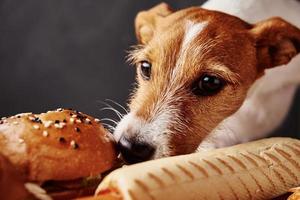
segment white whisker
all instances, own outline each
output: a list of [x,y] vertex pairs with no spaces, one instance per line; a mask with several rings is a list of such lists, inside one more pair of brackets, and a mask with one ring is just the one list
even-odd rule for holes
[[108,121],[112,122],[116,125],[119,123],[117,122],[116,121],[109,118],[104,118],[99,120],[102,122],[103,121]]
[[126,113],[127,114],[128,114],[128,110],[123,106],[115,101],[110,99],[107,99],[105,100],[113,103],[123,109]]
[[105,105],[106,106],[108,106],[99,110],[101,111],[106,110],[110,110],[114,112],[119,118],[120,119],[122,119],[124,115],[125,114],[123,114],[111,105],[109,103],[102,101],[97,101]]
[[100,110],[100,111],[109,110],[115,112],[115,114],[120,118],[118,119],[122,119],[124,115],[122,114],[117,110],[112,107],[105,107],[101,109]]
[[111,132],[114,132],[115,128],[115,127],[111,125],[106,123],[101,123],[106,127],[104,128],[108,128]]

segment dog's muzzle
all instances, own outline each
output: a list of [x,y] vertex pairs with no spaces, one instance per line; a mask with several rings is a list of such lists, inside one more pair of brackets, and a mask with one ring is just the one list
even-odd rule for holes
[[123,158],[126,162],[131,164],[140,162],[148,160],[152,157],[155,151],[155,148],[149,144],[145,143],[146,142],[141,142],[133,138],[131,139],[126,138],[125,136],[121,136],[120,141],[119,139],[118,146],[120,151]]

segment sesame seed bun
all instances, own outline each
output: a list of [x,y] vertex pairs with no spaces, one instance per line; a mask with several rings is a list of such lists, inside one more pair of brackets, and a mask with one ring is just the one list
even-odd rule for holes
[[26,175],[27,181],[38,182],[42,182],[50,180],[73,180],[79,178],[97,175],[112,168],[116,159],[115,144],[110,133],[104,129],[97,119],[73,110],[59,109],[55,111],[51,111],[37,115],[29,113],[20,114],[12,117],[0,120],[0,152],[4,155],[18,168]]

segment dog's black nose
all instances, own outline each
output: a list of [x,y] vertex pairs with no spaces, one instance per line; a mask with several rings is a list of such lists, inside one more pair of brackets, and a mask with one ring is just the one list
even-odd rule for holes
[[124,160],[129,163],[131,164],[148,160],[151,158],[154,153],[154,147],[146,143],[137,141],[135,139],[129,140],[126,137],[122,136],[119,141],[118,144],[119,149]]

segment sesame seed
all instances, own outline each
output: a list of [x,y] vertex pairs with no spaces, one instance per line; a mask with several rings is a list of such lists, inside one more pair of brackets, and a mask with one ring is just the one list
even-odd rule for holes
[[80,132],[80,129],[77,127],[75,127],[75,131],[78,132]]
[[87,124],[91,124],[91,120],[87,118],[85,120],[86,125]]
[[49,134],[48,131],[43,131],[43,135],[44,137],[48,137]]
[[34,121],[35,119],[35,117],[31,116],[27,117],[30,119],[28,120]]
[[64,128],[64,127],[66,124],[62,122],[60,123],[56,124],[58,123],[54,124],[55,128],[61,129]]
[[64,110],[62,108],[58,108],[56,111],[60,112]]
[[45,121],[44,123],[44,127],[47,128],[51,126],[54,122],[52,121]]
[[33,125],[33,128],[37,130],[40,128],[39,125]]
[[73,139],[70,143],[71,147],[74,149],[80,148],[79,147],[79,146]]
[[17,125],[20,124],[16,121],[12,123],[15,125]]
[[74,114],[70,117],[75,118],[77,118],[77,116],[78,115]]
[[32,120],[31,121],[42,124],[42,121],[37,117],[36,117]]
[[63,137],[59,137],[59,139],[58,139],[60,143],[65,143],[66,141],[67,140]]
[[81,123],[83,122],[79,119],[76,119],[76,123]]
[[100,119],[96,118],[93,120],[97,123],[100,123]]
[[70,124],[74,124],[75,118],[70,118]]
[[7,117],[2,117],[1,120],[3,120],[7,119]]
[[20,144],[24,143],[24,139],[20,138],[19,137],[18,141]]

